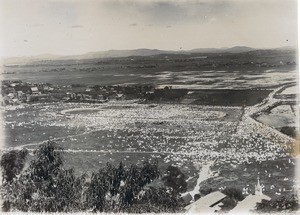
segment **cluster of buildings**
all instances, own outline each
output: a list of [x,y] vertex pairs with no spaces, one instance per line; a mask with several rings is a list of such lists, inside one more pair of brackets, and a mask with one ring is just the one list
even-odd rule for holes
[[38,101],[43,102],[59,101],[70,102],[102,103],[111,100],[137,99],[141,99],[153,91],[154,87],[149,85],[143,85],[109,86],[85,86],[73,84],[74,85],[60,86],[56,86],[46,83],[34,83],[18,81],[7,81],[3,80],[1,86],[1,97],[0,99],[1,105],[17,105],[23,103],[29,103]]
[[76,102],[84,102],[97,103],[101,103],[106,102],[110,100],[124,100],[126,97],[123,92],[115,90],[114,87],[109,88],[99,87],[96,88],[92,87],[82,87],[80,88],[69,88],[69,89],[66,93],[68,100],[69,101]]
[[[201,213],[208,213],[210,214],[220,212],[222,208],[224,205],[224,200],[229,197],[223,193],[219,191],[215,191],[215,192],[210,193],[185,207],[185,210],[189,213],[194,213],[192,214]],[[236,214],[254,212],[256,209],[257,203],[261,203],[264,199],[268,201],[272,199],[271,198],[263,193],[263,189],[258,177],[257,185],[255,185],[255,192],[252,194],[246,196],[242,201],[238,201],[237,205],[232,209],[229,212],[232,214]]]
[[77,101],[81,102],[100,103],[106,102],[111,100],[140,99],[144,98],[148,93],[153,91],[154,87],[146,85],[126,85],[122,86],[118,85],[112,86],[101,86],[96,85],[92,86],[69,86],[66,94],[68,98],[68,101],[76,102]]
[[22,103],[33,102],[38,100],[43,101],[49,100],[50,96],[54,93],[57,93],[59,87],[55,87],[49,84],[40,83],[38,84],[31,83],[27,82],[15,81],[2,81],[1,86],[1,98],[0,96],[1,105],[5,106],[6,105],[17,105]]

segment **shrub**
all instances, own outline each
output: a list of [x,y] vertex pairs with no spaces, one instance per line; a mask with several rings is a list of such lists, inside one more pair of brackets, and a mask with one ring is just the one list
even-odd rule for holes
[[226,198],[222,201],[223,205],[221,210],[224,211],[228,211],[232,209],[237,205],[238,201],[242,201],[245,197],[243,195],[241,190],[233,187],[229,188],[227,188],[222,191],[226,196]]
[[92,174],[91,180],[85,193],[85,203],[88,210],[104,212],[102,211],[112,211],[116,212],[125,211],[129,209],[132,205],[137,203],[140,191],[148,184],[152,182],[154,179],[159,177],[159,173],[158,168],[156,162],[152,164],[146,161],[141,168],[136,165],[132,165],[126,170],[121,162],[118,168],[116,168],[109,164],[107,164],[105,168],[100,169],[97,173]]
[[126,210],[126,212],[133,213],[148,213],[152,212],[157,213],[170,213],[177,212],[182,209],[183,203],[179,194],[178,193],[170,192],[170,190],[164,187],[160,187],[156,188],[152,187],[150,187],[143,191],[140,195],[138,202],[131,207]]
[[200,192],[200,196],[202,196],[200,197],[205,196],[213,192],[213,189],[210,187],[204,187],[199,190]]
[[165,185],[172,188],[174,192],[182,193],[187,191],[187,183],[185,179],[185,175],[181,172],[179,168],[171,165],[167,167],[166,174],[162,179],[163,180]]
[[222,191],[222,193],[223,193],[228,196],[228,197],[237,201],[241,201],[245,198],[244,195],[243,195],[241,190],[237,188],[231,187],[232,188],[227,188]]
[[299,208],[299,203],[298,198],[296,194],[294,194],[287,196],[283,196],[279,198],[275,199],[271,199],[270,201],[266,200],[262,200],[262,202],[261,203],[257,203],[257,211],[262,212],[271,212],[290,211],[297,211]]
[[17,151],[17,150],[10,151],[2,155],[0,163],[1,168],[2,172],[3,179],[3,183],[9,183],[23,170],[28,152],[26,149],[22,149],[21,151]]

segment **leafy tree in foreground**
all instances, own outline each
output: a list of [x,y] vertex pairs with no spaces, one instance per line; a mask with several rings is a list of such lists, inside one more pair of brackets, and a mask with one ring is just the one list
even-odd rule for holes
[[132,165],[126,170],[121,162],[117,169],[108,163],[105,168],[100,169],[97,173],[92,174],[91,180],[85,193],[85,200],[86,206],[88,210],[104,212],[102,211],[115,211],[113,212],[127,211],[133,204],[137,204],[139,201],[139,195],[146,185],[150,183],[155,179],[159,177],[159,173],[157,163],[152,164],[146,161],[141,168],[136,165]]
[[3,179],[2,179],[4,184],[12,182],[13,179],[23,170],[28,152],[26,149],[22,149],[21,151],[13,150],[6,153],[2,155],[0,162],[0,164],[2,171],[2,175]]
[[34,152],[34,156],[25,170],[21,170],[25,167],[25,158],[28,151],[11,151],[2,156],[1,161],[1,166],[4,173],[4,183],[2,187],[2,197],[6,211],[55,212],[74,212],[78,211],[111,212],[132,212],[136,213],[145,212],[173,212],[179,209],[180,201],[180,195],[168,188],[154,188],[149,186],[154,180],[160,178],[160,173],[157,162],[152,163],[144,162],[142,166],[132,165],[127,168],[121,163],[116,167],[108,164],[97,172],[92,173],[90,180],[86,180],[85,174],[77,178],[73,169],[64,169],[63,164],[63,150],[55,143],[50,141],[43,144]]
[[30,162],[29,167],[10,183],[3,186],[4,192],[3,199],[8,202],[11,210],[24,211],[47,212],[58,212],[75,211],[81,209],[81,192],[85,180],[84,176],[76,178],[73,170],[71,169],[67,170],[63,169],[62,149],[54,143],[49,141],[47,143],[40,145],[38,149],[34,152],[35,158]]
[[181,210],[183,205],[183,202],[180,195],[178,193],[172,192],[167,188],[163,187],[157,187],[159,188],[152,187],[150,187],[144,191],[143,192],[138,202],[130,207],[131,208],[128,208],[126,212],[133,213],[159,213],[163,212],[172,213],[177,212]]
[[[18,151],[16,150],[10,151],[2,155],[0,162],[0,164],[2,172],[2,183],[4,187],[8,187],[12,184],[14,179],[20,174],[23,169],[25,165],[26,157],[27,159],[28,151],[25,149],[20,150],[22,151]],[[5,197],[3,202],[2,209],[4,211],[9,211],[11,203],[7,197],[6,193],[4,190],[3,196]]]

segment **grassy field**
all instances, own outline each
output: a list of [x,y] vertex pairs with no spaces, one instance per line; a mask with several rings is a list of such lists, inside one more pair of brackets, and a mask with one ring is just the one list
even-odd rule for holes
[[[235,89],[264,88],[288,82],[295,81],[296,73],[295,56],[295,52],[285,51],[261,51],[233,54],[228,53],[216,54],[168,55],[162,55],[143,57],[135,56],[122,58],[78,60],[50,61],[37,62],[29,65],[3,66],[3,80],[19,80],[31,82],[47,82],[52,84],[65,85],[74,84],[97,85],[143,84],[170,85],[195,85],[199,89]],[[194,57],[205,55],[207,58],[203,59]]]

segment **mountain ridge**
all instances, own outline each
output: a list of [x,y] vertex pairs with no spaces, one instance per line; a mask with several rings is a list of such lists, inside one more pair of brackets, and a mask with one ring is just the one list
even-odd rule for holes
[[214,53],[240,53],[253,51],[258,50],[289,50],[296,49],[293,47],[288,47],[288,46],[276,48],[266,49],[257,49],[245,46],[236,46],[228,48],[199,48],[188,50],[180,50],[176,51],[172,50],[168,50],[150,49],[144,48],[128,50],[117,50],[111,49],[113,50],[102,51],[88,52],[84,54],[74,55],[62,55],[44,54],[33,56],[11,57],[3,59],[4,65],[11,64],[24,64],[32,62],[41,61],[66,60],[72,60],[93,59],[126,57],[135,56],[150,56],[164,54],[190,54],[201,53],[205,54]]

